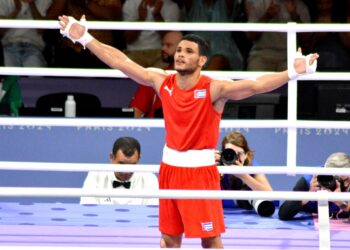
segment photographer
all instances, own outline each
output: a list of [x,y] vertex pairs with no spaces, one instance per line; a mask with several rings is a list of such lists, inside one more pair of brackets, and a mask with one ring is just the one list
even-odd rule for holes
[[[217,151],[215,156],[217,165],[223,165],[236,167],[251,166],[257,165],[253,159],[254,157],[254,153],[249,147],[246,139],[242,133],[235,131],[226,135],[223,139],[221,145],[221,153]],[[264,174],[225,174],[221,176],[221,190],[243,190],[266,191],[272,191],[272,188],[268,180]],[[239,200],[235,201],[231,200],[223,200],[223,206],[226,208],[238,206],[240,208],[246,209],[250,210],[254,208],[258,214],[265,217],[270,216],[274,213],[275,207],[272,201],[253,200],[249,201],[245,200]]]
[[[319,190],[327,190],[331,192],[349,192],[349,187],[350,181],[349,177],[345,176],[320,176],[305,175],[299,179],[293,189],[293,191],[302,191],[315,192]],[[279,219],[284,220],[291,220],[300,212],[317,213],[317,201],[310,201],[305,200],[301,201],[285,201],[279,209]],[[349,155],[341,152],[337,152],[330,155],[327,159],[324,167],[329,168],[350,168],[350,159]],[[329,202],[329,211],[330,217],[334,218],[349,217],[349,203],[342,201]]]

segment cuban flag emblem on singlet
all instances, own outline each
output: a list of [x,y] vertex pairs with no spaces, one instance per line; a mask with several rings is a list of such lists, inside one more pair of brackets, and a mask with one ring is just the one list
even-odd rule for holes
[[194,98],[205,98],[206,96],[206,89],[201,89],[199,90],[195,90],[194,93]]

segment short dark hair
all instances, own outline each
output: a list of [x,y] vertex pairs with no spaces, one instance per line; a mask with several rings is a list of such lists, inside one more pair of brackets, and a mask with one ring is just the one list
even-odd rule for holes
[[138,154],[140,158],[141,150],[140,144],[135,138],[131,137],[119,137],[114,143],[112,151],[113,155],[115,156],[120,149],[124,155],[128,157],[130,157],[135,153],[135,149],[138,153]]
[[201,36],[194,34],[186,34],[181,40],[181,41],[184,40],[193,42],[197,44],[199,48],[199,54],[203,56],[208,56],[209,54],[209,46],[205,39],[204,40]]

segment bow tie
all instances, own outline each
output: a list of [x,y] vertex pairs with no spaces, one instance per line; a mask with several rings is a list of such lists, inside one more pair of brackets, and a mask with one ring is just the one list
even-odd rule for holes
[[113,186],[113,188],[117,188],[121,186],[123,186],[127,189],[129,189],[131,185],[131,182],[130,181],[122,182],[114,180],[112,184]]

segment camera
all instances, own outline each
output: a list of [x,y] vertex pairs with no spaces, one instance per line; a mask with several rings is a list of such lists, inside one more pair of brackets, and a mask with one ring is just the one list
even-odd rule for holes
[[273,202],[268,200],[251,200],[250,202],[253,207],[257,213],[259,215],[263,217],[269,217],[273,215],[275,211],[275,206]]
[[233,149],[227,148],[223,150],[220,155],[220,164],[223,165],[231,165],[237,160],[237,156],[236,152]]
[[331,175],[318,175],[317,178],[318,183],[320,186],[330,190],[333,191],[337,188],[337,184],[336,182],[337,180],[340,184],[341,190],[343,193],[345,190],[344,182],[339,177]]
[[274,214],[275,210],[275,205],[273,201],[267,200],[236,200],[236,205],[240,208],[250,210],[254,209],[257,214],[262,217],[270,217]]

